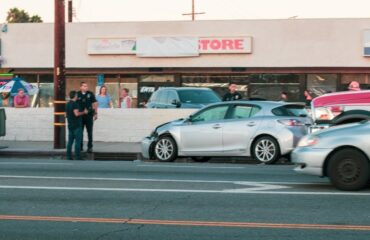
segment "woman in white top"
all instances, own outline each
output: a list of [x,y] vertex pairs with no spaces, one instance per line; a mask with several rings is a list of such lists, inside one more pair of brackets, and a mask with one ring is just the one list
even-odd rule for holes
[[129,108],[133,107],[131,106],[132,104],[132,100],[130,96],[129,95],[129,89],[125,88],[122,91],[120,102],[120,107],[123,108]]

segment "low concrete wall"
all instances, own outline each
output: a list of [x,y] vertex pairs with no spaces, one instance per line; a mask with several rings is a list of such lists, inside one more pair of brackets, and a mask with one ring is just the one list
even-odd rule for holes
[[[194,109],[99,109],[99,117],[94,126],[94,141],[111,142],[137,142],[141,141],[143,137],[147,136],[157,125],[180,118],[186,117],[195,111]],[[7,133],[5,137],[0,138],[0,140],[21,141],[53,141],[53,108],[32,108],[24,109],[6,108],[6,113],[7,119],[6,123]]]

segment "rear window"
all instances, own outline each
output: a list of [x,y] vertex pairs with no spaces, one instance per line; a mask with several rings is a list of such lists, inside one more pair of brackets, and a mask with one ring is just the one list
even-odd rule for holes
[[151,96],[149,100],[149,102],[157,102],[158,100],[158,92],[160,91],[155,91],[157,92],[154,92]]
[[180,90],[182,91],[178,91],[179,97],[181,102],[184,103],[206,104],[220,102],[220,98],[212,91],[208,90]]
[[286,106],[281,106],[276,108],[272,110],[272,113],[276,116],[286,116],[303,117],[308,116],[308,112],[306,111],[305,106],[297,105],[284,105]]

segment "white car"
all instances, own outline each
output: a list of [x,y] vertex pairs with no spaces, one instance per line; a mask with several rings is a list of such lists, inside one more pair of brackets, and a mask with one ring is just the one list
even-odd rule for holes
[[299,165],[295,170],[300,173],[328,177],[335,187],[342,190],[358,190],[362,189],[368,185],[370,178],[370,123],[367,119],[362,122],[338,126],[316,132],[301,139],[296,149],[292,152],[291,156],[292,162]]

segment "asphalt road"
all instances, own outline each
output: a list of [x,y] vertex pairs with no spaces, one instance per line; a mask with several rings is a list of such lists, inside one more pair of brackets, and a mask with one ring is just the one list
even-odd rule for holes
[[135,162],[114,162],[13,159],[0,159],[0,239],[131,239],[156,239],[160,240],[229,239],[320,239],[327,240],[370,239],[370,189],[359,192],[342,192],[332,188],[327,179],[295,174],[291,165],[279,165],[271,166],[259,165],[174,163],[170,164]]

